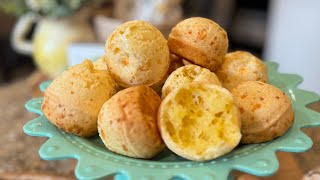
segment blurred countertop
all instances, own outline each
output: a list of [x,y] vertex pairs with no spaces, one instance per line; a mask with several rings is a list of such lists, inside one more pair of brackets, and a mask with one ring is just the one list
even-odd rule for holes
[[0,179],[56,179],[60,180],[71,179],[75,179],[73,171],[76,163],[76,160],[47,161],[41,160],[38,154],[38,151],[41,145],[45,142],[47,138],[33,137],[24,134],[22,127],[28,121],[38,116],[37,115],[27,112],[24,107],[25,103],[34,96],[39,96],[40,94],[33,85],[36,81],[40,81],[42,77],[35,73],[25,79],[21,79],[9,84],[2,84],[0,87],[0,120],[1,124],[0,129],[1,134],[0,138],[2,145],[0,149]]
[[[45,142],[47,138],[33,137],[24,134],[22,127],[28,121],[36,117],[36,115],[26,111],[24,105],[28,100],[34,97],[41,96],[37,86],[44,78],[42,75],[36,72],[27,78],[18,80],[10,84],[0,86],[0,117],[1,124],[0,128],[1,136],[0,136],[2,145],[0,149],[0,179],[56,179],[64,180],[75,179],[74,171],[76,160],[45,161],[40,159],[38,152],[41,145]],[[314,142],[313,146],[308,152],[302,153],[295,153],[277,152],[277,156],[279,160],[280,166],[279,171],[271,177],[257,177],[238,172],[233,172],[233,175],[238,179],[246,180],[253,179],[292,179],[290,180],[300,179],[309,172],[308,176],[317,175],[320,180],[320,127],[315,128],[310,128],[302,130],[311,137]],[[310,104],[309,108],[314,110],[320,112],[320,102]]]

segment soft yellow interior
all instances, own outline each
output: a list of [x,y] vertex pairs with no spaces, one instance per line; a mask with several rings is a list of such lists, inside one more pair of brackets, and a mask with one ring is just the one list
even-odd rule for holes
[[239,132],[239,128],[236,109],[231,98],[224,93],[218,90],[210,91],[206,91],[202,89],[194,89],[191,91],[183,87],[177,94],[174,99],[168,102],[168,107],[164,119],[166,118],[165,127],[174,142],[180,147],[187,151],[200,155],[206,152],[208,148],[217,147],[228,145],[233,146],[237,143],[237,136],[234,134]]

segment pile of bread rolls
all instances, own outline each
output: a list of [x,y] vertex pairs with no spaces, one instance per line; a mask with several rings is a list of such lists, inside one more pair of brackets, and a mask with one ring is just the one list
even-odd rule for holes
[[294,119],[294,114],[290,100],[281,90],[267,83],[267,69],[263,62],[248,52],[232,52],[227,54],[228,46],[228,40],[227,33],[217,24],[211,20],[199,17],[193,17],[178,23],[172,30],[167,41],[163,36],[154,26],[146,22],[138,20],[128,22],[121,25],[110,35],[105,44],[105,54],[100,59],[93,63],[87,60],[80,64],[69,68],[50,84],[45,92],[42,107],[42,111],[49,121],[62,130],[85,138],[99,134],[103,142],[108,149],[119,154],[131,157],[148,159],[153,157],[167,147],[175,153],[187,159],[195,161],[207,161],[221,156],[231,151],[241,143],[259,143],[269,141],[284,134],[293,123]]

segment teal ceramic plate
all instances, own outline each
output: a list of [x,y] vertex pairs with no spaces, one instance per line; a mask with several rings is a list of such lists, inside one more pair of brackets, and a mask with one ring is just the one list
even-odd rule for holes
[[[194,162],[183,159],[171,152],[167,149],[151,160],[147,160],[135,159],[115,154],[107,150],[103,145],[98,136],[88,139],[79,137],[63,132],[50,123],[42,113],[40,109],[42,98],[33,99],[26,103],[26,109],[41,116],[26,123],[23,129],[26,134],[33,136],[50,137],[41,147],[39,151],[41,158],[48,160],[53,160],[71,158],[77,159],[78,163],[75,170],[76,177],[80,179],[97,179],[105,177],[117,175],[115,179],[198,179],[204,179],[208,180],[215,179],[219,180],[226,179],[231,170],[237,170],[259,176],[267,176],[276,172],[279,166],[275,153],[276,151],[297,152],[302,152],[308,150],[312,145],[312,140],[299,129],[305,127],[320,126],[320,114],[307,108],[306,105],[319,100],[320,98],[317,94],[298,89],[297,85],[302,82],[302,77],[295,75],[283,74],[277,73],[277,64],[273,62],[266,62],[268,68],[269,82],[283,90],[291,99],[293,103],[295,114],[295,121],[293,126],[281,137],[266,143],[239,146],[229,154],[214,160],[206,162]],[[45,82],[39,86],[43,92],[50,82]]]

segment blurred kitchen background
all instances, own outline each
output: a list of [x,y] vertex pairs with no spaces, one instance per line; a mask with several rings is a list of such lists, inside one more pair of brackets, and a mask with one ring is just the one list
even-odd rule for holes
[[[230,45],[228,51],[239,50],[246,50],[265,60],[271,60],[281,63],[280,72],[301,74],[305,79],[300,87],[320,93],[320,82],[315,79],[320,74],[316,72],[320,66],[319,62],[320,54],[318,43],[320,39],[318,33],[320,29],[319,13],[320,2],[316,0],[303,1],[299,0],[174,0],[157,0],[153,1],[145,0],[122,0],[118,1],[106,0],[83,0],[59,1],[37,0],[1,0],[0,5],[0,84],[8,83],[17,77],[24,77],[38,69],[45,74],[55,78],[66,66],[78,63],[84,58],[96,58],[103,54],[103,42],[116,26],[126,21],[134,19],[143,19],[154,24],[167,36],[173,26],[182,19],[194,16],[200,16],[212,19],[222,26],[228,33]],[[33,17],[38,15],[42,17]]]
[[[81,62],[84,58],[95,59],[103,55],[105,40],[115,27],[126,21],[134,19],[143,19],[150,22],[156,26],[167,36],[173,26],[181,20],[188,17],[197,16],[209,18],[217,22],[228,32],[229,42],[229,51],[240,50],[248,51],[262,59],[275,61],[279,63],[281,72],[298,74],[304,77],[301,88],[320,93],[320,47],[318,43],[320,39],[320,0],[183,0],[52,0],[0,0],[0,110],[1,134],[5,134],[0,139],[6,147],[0,150],[0,179],[17,179],[17,174],[24,175],[32,179],[36,178],[41,179],[50,175],[56,179],[73,178],[74,161],[70,160],[59,162],[44,162],[38,158],[37,151],[45,139],[28,137],[21,130],[23,123],[35,116],[24,111],[23,105],[28,99],[41,95],[37,89],[38,84],[44,80],[54,78],[68,66]],[[312,169],[311,165],[305,169],[295,171],[298,177]],[[294,164],[288,155],[289,159],[284,160]],[[16,142],[15,146],[5,145]]]
[[[169,0],[162,0],[153,1],[141,0],[136,0],[136,4],[141,4],[136,8],[142,13],[132,12],[132,17],[124,12],[136,11],[134,1],[124,0],[114,2],[107,0],[100,4],[91,15],[88,19],[94,34],[95,38],[91,43],[104,43],[108,33],[112,32],[115,26],[127,20],[136,18],[148,20],[159,26],[163,33],[167,35],[172,27],[182,19],[194,16],[199,16],[209,18],[215,21],[223,27],[228,33],[230,44],[230,51],[242,49],[249,51],[261,57],[264,51],[265,45],[267,26],[267,20],[269,16],[270,0],[261,0],[257,1],[251,0],[175,0],[170,2]],[[21,6],[21,10],[19,7],[6,7],[11,14],[7,14],[3,11],[7,9],[0,10],[0,22],[1,26],[0,31],[1,52],[0,67],[0,83],[8,83],[15,77],[25,73],[29,73],[36,69],[35,63],[33,60],[31,52],[22,54],[14,50],[10,41],[13,35],[13,30],[17,21],[20,16],[12,16],[12,10],[16,15],[21,13],[17,11],[26,11],[21,3],[15,3]],[[27,30],[25,37],[29,42],[37,35],[34,32],[37,27],[37,21],[34,21],[32,27]],[[163,13],[159,12],[148,12],[147,8],[152,9],[156,5],[161,3],[165,4],[166,8]],[[2,6],[15,4],[14,1],[4,0]],[[77,41],[69,41],[68,43],[77,45]],[[171,17],[169,24],[167,17]],[[159,16],[158,20],[153,16]],[[36,0],[33,2],[36,4]]]

